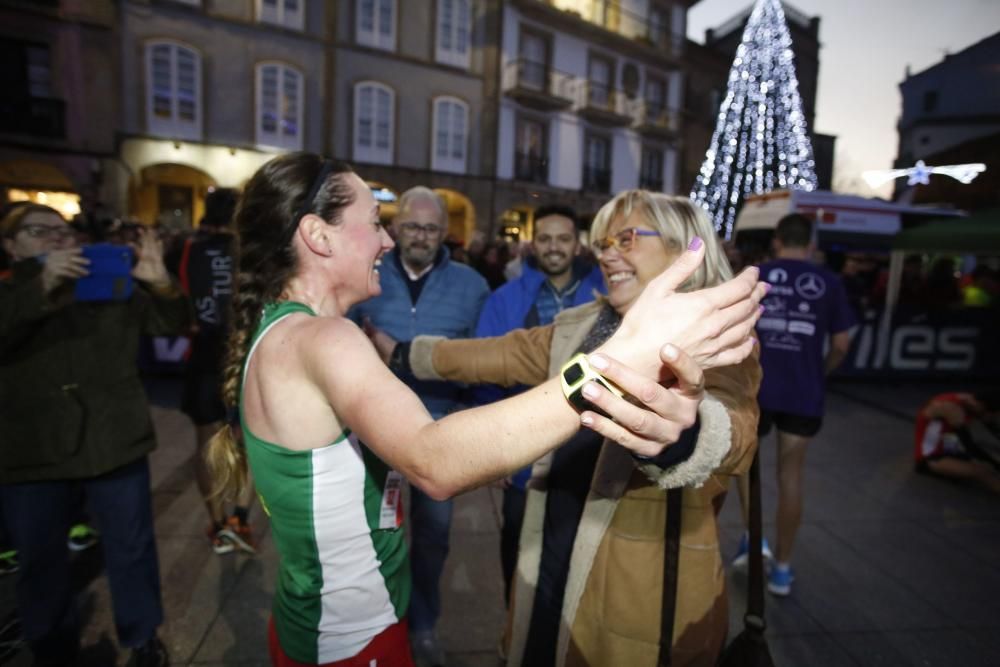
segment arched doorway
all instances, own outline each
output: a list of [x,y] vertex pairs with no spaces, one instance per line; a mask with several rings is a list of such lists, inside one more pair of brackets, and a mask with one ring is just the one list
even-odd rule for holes
[[150,165],[141,170],[138,179],[133,179],[130,185],[130,198],[129,205],[130,215],[147,224],[157,224],[174,230],[195,228],[204,214],[204,200],[208,192],[216,186],[216,181],[204,172],[186,165],[167,163]]
[[474,231],[476,218],[475,207],[469,198],[457,191],[445,188],[437,188],[433,190],[444,199],[448,218],[448,229],[446,237],[464,246],[471,237]]
[[500,224],[497,233],[499,237],[519,241],[530,241],[533,237],[533,227],[535,206],[528,204],[520,204],[507,209],[500,215]]

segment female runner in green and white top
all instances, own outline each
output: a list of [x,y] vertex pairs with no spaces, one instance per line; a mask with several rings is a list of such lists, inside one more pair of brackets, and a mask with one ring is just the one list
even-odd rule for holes
[[[345,165],[303,152],[277,157],[260,168],[247,184],[236,216],[239,250],[232,333],[226,363],[224,393],[227,404],[239,407],[242,444],[229,426],[215,438],[208,452],[220,492],[227,496],[244,483],[248,460],[281,557],[273,619],[272,659],[276,665],[335,664],[353,658],[381,665],[410,665],[403,616],[409,597],[409,571],[401,527],[400,484],[403,476],[435,499],[444,499],[502,477],[530,463],[570,437],[583,424],[642,456],[656,455],[693,422],[702,396],[702,369],[739,362],[751,352],[751,332],[765,288],[753,268],[719,287],[681,294],[674,291],[698,265],[705,251],[698,243],[648,286],[611,339],[594,352],[609,361],[603,374],[643,403],[622,400],[594,383],[592,402],[616,420],[588,411],[578,413],[564,397],[557,379],[501,402],[433,420],[415,395],[388,370],[363,332],[344,315],[350,306],[380,293],[378,264],[394,243],[379,221],[378,207],[367,185]],[[657,382],[665,377],[677,378],[667,389]]]

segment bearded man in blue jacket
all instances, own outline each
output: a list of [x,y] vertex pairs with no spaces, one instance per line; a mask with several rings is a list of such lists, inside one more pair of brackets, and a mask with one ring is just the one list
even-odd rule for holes
[[[487,300],[480,316],[476,331],[476,337],[500,336],[512,330],[550,324],[558,313],[565,309],[592,301],[596,295],[607,293],[599,266],[581,261],[575,210],[566,206],[547,205],[537,208],[534,217],[534,234],[531,242],[532,256],[526,259],[520,276],[497,289]],[[509,592],[517,557],[525,504],[525,488],[532,468],[526,467],[506,481],[502,508],[503,520],[501,535],[501,561],[505,584],[505,599],[509,600]],[[489,403],[519,391],[484,385],[476,390],[477,403]]]

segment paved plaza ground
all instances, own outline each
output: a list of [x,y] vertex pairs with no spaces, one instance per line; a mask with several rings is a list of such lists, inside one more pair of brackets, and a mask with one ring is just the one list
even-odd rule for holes
[[[767,597],[770,644],[778,667],[867,666],[983,666],[1000,664],[1000,499],[980,490],[916,475],[912,469],[912,415],[926,397],[951,385],[837,383],[832,387],[825,426],[810,448],[806,476],[807,503],[795,559],[797,578],[791,598]],[[153,383],[154,417],[161,447],[152,456],[154,500],[166,618],[162,633],[175,665],[268,666],[266,628],[277,560],[265,517],[256,509],[252,518],[261,544],[258,557],[214,555],[204,537],[205,517],[192,474],[193,428],[175,408],[174,382]],[[496,645],[503,619],[499,550],[499,490],[484,489],[457,498],[452,535],[452,550],[443,579],[444,611],[440,632],[453,667],[497,667]],[[98,667],[122,665],[128,656],[116,646],[98,548],[77,556],[74,563],[81,586],[78,602],[84,617],[88,663]],[[774,436],[762,442],[765,532],[773,538],[774,484]],[[724,507],[721,524],[724,554],[732,555],[741,529],[735,492]],[[729,574],[733,633],[740,628],[746,578]],[[0,622],[12,618],[14,576],[0,578]],[[31,665],[25,650],[5,659],[14,667]]]

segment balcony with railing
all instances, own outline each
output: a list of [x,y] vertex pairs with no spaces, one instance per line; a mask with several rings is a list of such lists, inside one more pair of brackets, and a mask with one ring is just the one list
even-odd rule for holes
[[640,99],[629,97],[624,91],[613,88],[605,84],[581,79],[576,109],[581,116],[594,123],[607,126],[630,126],[641,116],[643,103]]
[[577,31],[592,30],[595,38],[607,38],[609,32],[621,40],[619,46],[630,44],[679,59],[683,52],[685,35],[674,31],[674,26],[669,24],[669,16],[664,13],[658,13],[652,8],[642,11],[625,8],[620,0],[513,0],[513,4],[528,15],[543,21],[561,20],[573,22]]
[[642,108],[636,128],[640,132],[650,137],[662,139],[675,139],[681,135],[681,113],[675,109],[670,109],[661,105],[646,101],[642,103]]
[[61,99],[14,96],[12,97],[0,97],[0,132],[54,139],[65,139],[65,102]]
[[548,183],[548,161],[545,156],[529,152],[515,152],[514,171],[514,176],[515,180],[544,184]]
[[573,76],[550,68],[547,63],[533,61],[525,59],[517,59],[507,63],[504,72],[502,87],[506,94],[526,106],[545,111],[561,110],[573,105],[576,95],[576,84]]
[[677,139],[681,133],[681,113],[660,104],[652,103],[635,94],[630,95],[623,90],[579,76],[553,69],[544,64],[521,59],[508,62],[504,72],[503,89],[505,94],[526,106],[543,111],[573,110],[591,123],[608,127],[629,127],[655,139]]

